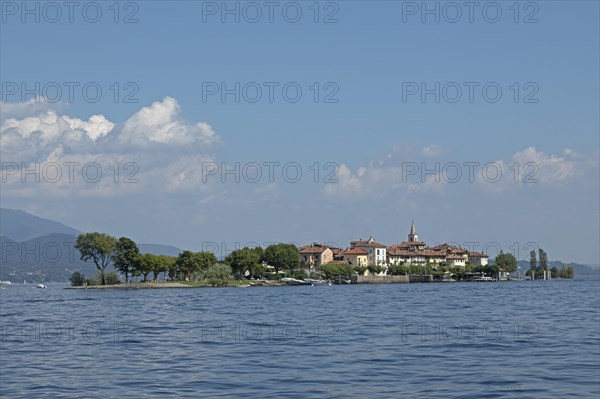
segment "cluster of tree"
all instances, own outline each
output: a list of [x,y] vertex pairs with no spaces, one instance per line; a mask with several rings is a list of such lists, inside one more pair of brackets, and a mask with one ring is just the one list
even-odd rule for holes
[[564,266],[560,269],[556,268],[558,267],[553,267],[550,269],[551,273],[551,278],[559,278],[572,279],[574,276],[574,270],[573,266],[570,266],[566,267]]
[[[399,264],[395,264],[388,266],[388,274],[393,275],[409,275],[432,274],[435,272],[433,266],[428,264],[423,266],[417,265],[406,265],[403,263]],[[438,269],[443,272],[446,269],[440,266]]]
[[329,265],[324,265],[320,268],[323,275],[326,279],[331,280],[335,280],[340,276],[345,279],[352,275],[355,271],[352,266],[353,265],[347,264],[327,264]]
[[563,266],[560,270],[555,267],[548,269],[549,263],[547,253],[540,247],[537,254],[533,249],[530,253],[530,257],[529,262],[530,267],[526,274],[535,278],[543,278],[544,272],[550,271],[552,278],[574,278],[574,268],[571,266],[567,268]]
[[496,258],[493,264],[489,264],[484,266],[474,266],[467,262],[465,267],[458,266],[454,267],[449,267],[446,262],[442,262],[436,265],[429,263],[425,265],[406,265],[403,263],[388,266],[388,274],[393,275],[418,275],[422,274],[441,275],[449,273],[459,276],[473,272],[482,272],[489,276],[497,275],[499,271],[514,272],[517,268],[517,261],[513,254],[500,252]]
[[[151,253],[141,254],[137,244],[131,239],[126,237],[116,238],[104,233],[84,233],[77,237],[75,248],[79,251],[82,261],[92,261],[99,271],[100,284],[104,285],[113,281],[107,281],[107,267],[112,263],[117,271],[123,274],[127,283],[131,276],[142,276],[144,282],[148,281],[148,276],[153,272],[153,280],[156,281],[161,273],[168,275],[172,279],[190,280],[194,274],[205,271],[217,262],[215,255],[209,252],[198,252],[184,251],[177,257],[149,254]],[[71,276],[71,285],[81,285],[83,277],[78,271]]]
[[194,252],[187,250],[181,252],[169,268],[167,269],[170,280],[197,280],[201,279],[209,268],[217,263],[217,258],[213,253],[201,251],[202,252]]
[[260,246],[252,248],[246,247],[232,251],[225,259],[225,263],[230,266],[233,273],[239,278],[249,277],[262,278],[267,272],[266,265],[272,266],[276,275],[282,271],[291,276],[299,277],[301,273],[300,269],[301,263],[298,248],[292,244],[280,243],[270,245],[263,250]]
[[[123,274],[127,283],[131,276],[142,276],[144,282],[148,280],[148,276],[152,273],[155,282],[160,274],[168,275],[170,280],[184,280],[188,281],[204,279],[219,284],[231,277],[232,273],[241,278],[247,275],[257,278],[263,277],[267,271],[265,264],[272,266],[277,275],[281,271],[297,276],[302,272],[299,268],[301,264],[298,250],[295,245],[282,243],[270,245],[264,251],[261,247],[251,248],[246,247],[234,251],[226,257],[224,265],[218,265],[216,256],[210,252],[201,252],[183,251],[176,257],[149,254],[141,254],[137,245],[134,241],[126,237],[122,237],[118,239],[107,234],[94,232],[78,235],[75,247],[79,252],[83,261],[92,261],[99,271],[100,284],[106,285],[107,267],[112,263],[117,271]],[[71,276],[72,285],[83,285],[84,276],[77,272]]]
[[[85,285],[88,286],[101,285],[102,283],[101,276],[99,275],[89,278],[85,278],[84,274],[78,271],[74,271],[69,278],[72,286],[81,286]],[[106,272],[104,276],[106,284],[115,284],[119,283],[120,279],[118,272]]]

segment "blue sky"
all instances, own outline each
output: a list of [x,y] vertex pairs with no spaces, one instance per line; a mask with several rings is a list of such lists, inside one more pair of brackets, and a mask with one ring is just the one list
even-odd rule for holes
[[[263,2],[235,2],[151,1],[121,2],[117,24],[112,2],[81,2],[69,23],[67,8],[54,24],[54,10],[38,3],[39,23],[31,13],[22,23],[22,3],[2,1],[1,46],[3,184],[0,196],[3,207],[24,209],[80,228],[130,236],[139,242],[158,242],[199,250],[217,244],[228,249],[247,243],[329,241],[345,247],[351,239],[371,236],[387,244],[405,240],[412,219],[426,242],[476,243],[494,253],[495,244],[525,260],[531,242],[547,250],[551,259],[599,264],[599,216],[599,4],[593,1],[553,1],[519,2],[517,17],[513,2],[475,2],[472,24],[462,2],[426,2],[428,8],[440,7],[439,23],[430,13],[422,23],[423,2],[379,1],[318,2],[318,24],[315,20],[315,1],[279,2],[274,8],[272,24]],[[104,175],[110,174],[109,165],[135,163],[138,183],[67,181],[20,182],[20,175],[7,174],[6,164],[72,162],[101,164]],[[40,89],[49,83],[78,82],[72,102],[64,90],[55,104],[23,95],[21,84],[33,89],[38,82]],[[271,184],[265,176],[269,162],[298,163],[303,176],[297,183],[277,172]],[[207,94],[207,88],[234,87],[240,84],[240,101]],[[502,180],[490,183],[481,174],[482,166],[490,162],[503,171]],[[97,102],[86,100],[79,88],[90,82],[103,90]],[[239,184],[233,175],[206,175],[207,167],[233,168],[240,163]],[[402,93],[409,88],[435,88],[439,84],[439,98]],[[254,184],[241,171],[259,164],[264,177]],[[285,101],[283,85],[303,90],[298,102]],[[406,167],[435,169],[438,176],[406,175]],[[464,162],[480,162],[472,182],[466,176]],[[223,24],[220,13],[239,4],[239,23],[229,14]],[[323,183],[327,164],[336,166],[335,182]],[[454,163],[461,165],[463,174],[455,183],[450,175]],[[256,24],[245,21],[254,17],[255,4],[263,14]],[[103,11],[97,23],[88,22],[96,8]],[[262,97],[251,103],[256,85],[262,88]],[[266,81],[274,87],[273,101],[269,102]],[[450,23],[458,3],[463,16]],[[297,23],[288,22],[298,9],[303,12]],[[517,184],[514,180],[514,162],[521,166]],[[538,182],[522,183],[528,171]],[[138,23],[122,23],[131,12]],[[503,91],[497,102],[492,102],[496,87]],[[469,83],[474,89],[472,103],[468,97]],[[481,92],[484,86],[492,89],[488,98]],[[314,183],[314,163],[321,171]],[[124,102],[127,93],[137,103]],[[503,14],[491,24],[499,8]]]

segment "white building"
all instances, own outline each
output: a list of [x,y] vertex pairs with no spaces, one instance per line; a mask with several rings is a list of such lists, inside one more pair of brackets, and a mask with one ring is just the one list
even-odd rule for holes
[[387,265],[387,261],[386,246],[375,241],[372,236],[368,240],[364,241],[363,240],[351,241],[351,248],[357,248],[362,249],[367,252],[368,264],[371,265],[378,265],[383,267]]
[[468,259],[470,263],[473,267],[481,266],[485,266],[488,265],[488,256],[482,253],[474,252],[469,252],[468,255]]

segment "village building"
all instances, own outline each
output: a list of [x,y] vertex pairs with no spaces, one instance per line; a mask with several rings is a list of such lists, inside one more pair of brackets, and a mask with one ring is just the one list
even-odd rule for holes
[[344,250],[340,253],[342,259],[339,260],[345,261],[354,267],[368,266],[368,252],[363,249],[359,248],[351,248]]
[[308,272],[312,268],[317,268],[327,264],[348,264],[354,268],[375,265],[382,266],[382,275],[387,274],[388,265],[425,266],[430,266],[436,269],[440,267],[463,268],[469,265],[473,267],[484,266],[488,265],[488,255],[479,252],[469,251],[458,246],[446,243],[440,244],[430,247],[423,241],[420,241],[413,220],[408,235],[408,240],[388,247],[375,241],[372,236],[367,240],[362,240],[351,241],[350,248],[344,249],[315,243],[301,247],[299,251],[301,259],[308,268]]
[[424,242],[420,241],[413,220],[408,236],[408,241],[392,245],[387,248],[387,263],[391,265],[407,265],[424,266],[429,265],[435,268],[439,266],[458,267],[466,267],[467,263],[473,266],[484,266],[488,264],[488,256],[482,253],[474,252],[470,252],[466,249],[446,243],[430,247]]
[[386,246],[382,244],[377,242],[371,236],[368,240],[364,241],[363,240],[351,241],[350,245],[352,249],[358,248],[363,250],[367,252],[367,260],[369,265],[378,265],[383,267],[387,265],[387,261]]
[[304,246],[299,249],[300,259],[305,262],[306,265],[317,268],[334,260],[333,257],[333,251],[327,246],[323,244],[314,243],[309,245]]
[[470,264],[474,267],[480,266],[484,266],[488,265],[488,256],[483,253],[475,252],[469,252],[468,255],[469,260]]

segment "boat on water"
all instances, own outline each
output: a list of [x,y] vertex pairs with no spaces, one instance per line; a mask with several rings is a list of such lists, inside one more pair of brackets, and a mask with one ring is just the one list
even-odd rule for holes
[[36,286],[38,288],[44,289],[48,287],[44,284],[41,283]]
[[287,285],[297,285],[308,284],[305,280],[301,280],[293,278],[283,278],[279,281],[289,284]]
[[489,282],[496,281],[491,277],[487,276],[483,276],[481,277],[480,277],[473,279],[473,281],[480,282]]
[[319,280],[310,278],[305,278],[303,281],[307,284],[309,284],[313,286],[318,285],[331,285],[331,282],[323,280]]

